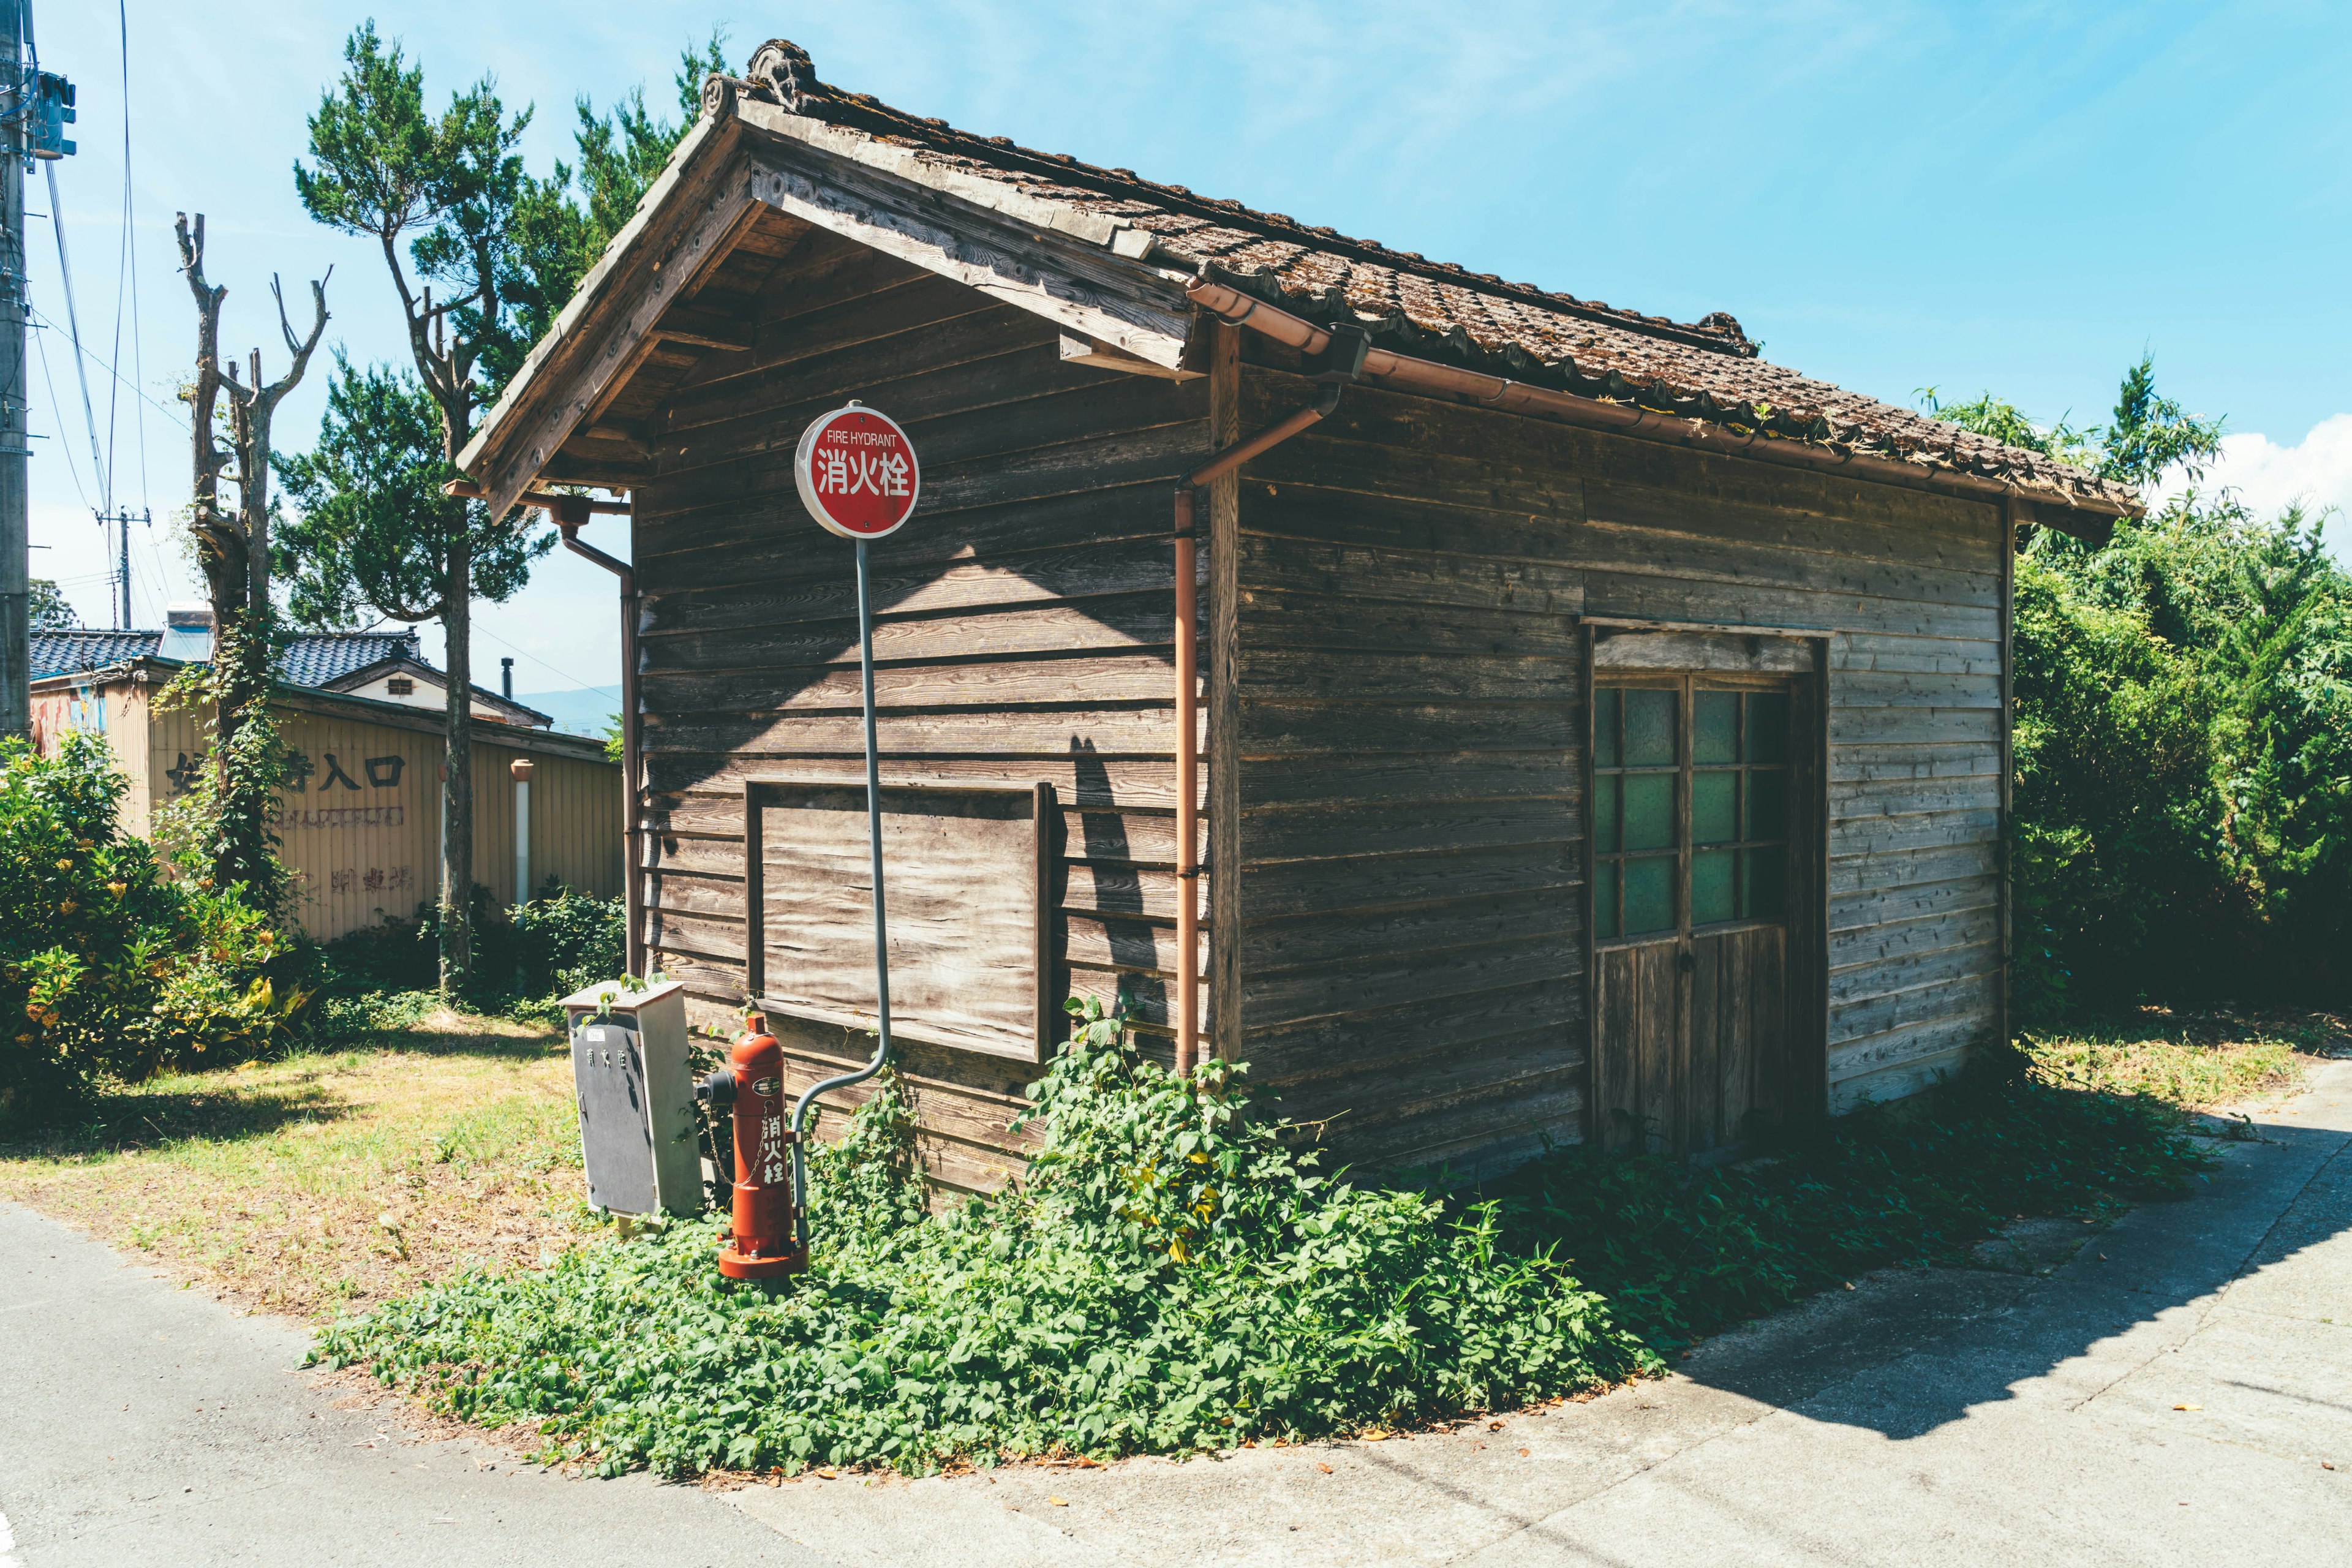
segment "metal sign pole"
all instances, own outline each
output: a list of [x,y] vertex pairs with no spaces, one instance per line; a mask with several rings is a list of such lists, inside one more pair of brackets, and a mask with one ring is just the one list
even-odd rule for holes
[[789,1130],[799,1268],[807,1267],[810,1236],[804,1156],[806,1117],[820,1095],[874,1078],[886,1064],[892,1045],[868,546],[871,540],[893,534],[912,515],[919,492],[919,471],[914,447],[903,429],[881,412],[856,401],[816,418],[802,434],[795,458],[795,486],[810,515],[831,533],[855,541],[877,993],[877,1044],[871,1059],[860,1069],[819,1081],[799,1096]]
[[877,1046],[870,1061],[863,1068],[819,1081],[803,1093],[795,1105],[791,1124],[793,1197],[798,1246],[804,1268],[810,1242],[805,1167],[805,1119],[813,1101],[830,1090],[866,1080],[877,1074],[887,1058],[891,1045],[886,915],[879,791],[867,540],[856,540],[857,599],[859,623],[877,1004]]
[[880,812],[867,541],[861,538],[856,542],[858,614],[860,627],[864,721],[878,1019],[879,1056],[887,1057],[890,1042],[890,1015],[883,859]]

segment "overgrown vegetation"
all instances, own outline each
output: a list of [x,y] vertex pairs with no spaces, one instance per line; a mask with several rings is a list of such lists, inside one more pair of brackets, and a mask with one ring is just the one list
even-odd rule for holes
[[709,1225],[680,1223],[646,1240],[584,1247],[532,1274],[472,1271],[327,1330],[318,1353],[425,1394],[436,1407],[480,1424],[537,1423],[553,1457],[610,1473],[866,1464],[914,1472],[1065,1449],[1089,1455],[1191,1451],[1411,1423],[1570,1394],[1656,1367],[1662,1352],[1872,1267],[1954,1259],[2011,1216],[2180,1190],[2200,1165],[2174,1117],[2152,1103],[2061,1089],[2022,1070],[1979,1075],[1921,1114],[1865,1113],[1762,1166],[1698,1173],[1657,1158],[1602,1159],[1566,1151],[1481,1194],[1448,1194],[1321,1175],[1288,1125],[1253,1112],[1244,1071],[1213,1062],[1186,1080],[1138,1059],[1119,1044],[1116,1021],[1093,1016],[1030,1095],[1046,1137],[1023,1184],[931,1216],[908,1157],[911,1121],[902,1093],[887,1084],[813,1163],[816,1251],[811,1270],[779,1296],[724,1284],[712,1268]]
[[[561,1023],[560,997],[624,973],[625,933],[624,903],[570,889],[551,879],[535,898],[504,910],[494,906],[488,889],[477,884],[472,903],[476,961],[468,985],[457,999],[473,1013],[544,1025]],[[326,1013],[329,1037],[341,1038],[416,1021],[443,1003],[433,992],[438,978],[439,909],[428,901],[413,920],[388,920],[326,943],[321,954],[331,981]]]
[[291,916],[295,881],[281,855],[282,792],[297,781],[297,755],[284,740],[281,721],[270,703],[276,661],[283,650],[284,635],[274,614],[249,610],[215,634],[213,658],[185,666],[156,699],[156,710],[192,713],[206,741],[204,763],[187,795],[156,808],[153,837],[165,856],[203,870],[214,884],[238,887],[242,901],[275,924]]
[[170,878],[152,845],[121,831],[120,810],[127,785],[103,740],[70,732],[49,757],[37,757],[22,739],[0,740],[0,1128],[67,1114],[99,1078],[136,1081],[165,1067],[234,1064],[294,1037],[310,999],[299,956],[288,952],[271,921],[233,887],[216,887],[200,860]]
[[[2045,530],[2019,558],[2016,586],[2016,873],[2019,1013],[2045,1021],[2151,999],[2255,998],[2336,1005],[2352,983],[2352,574],[2321,542],[2321,520],[2294,508],[2264,520],[2231,494],[2187,489],[2099,549]],[[1995,396],[1935,409],[1942,416],[2151,490],[2169,475],[2197,482],[2218,448],[2221,423],[2194,416],[2158,395],[2146,359],[2125,375],[2112,423],[2087,430],[2037,425]]]
[[1033,1092],[1047,1139],[1024,1184],[930,1218],[908,1158],[908,1118],[901,1093],[886,1083],[843,1141],[815,1160],[817,1253],[811,1271],[778,1297],[717,1281],[708,1223],[680,1224],[650,1240],[579,1249],[545,1272],[466,1275],[326,1331],[320,1353],[431,1391],[436,1404],[475,1422],[542,1421],[551,1443],[606,1472],[871,1463],[913,1471],[1066,1447],[1094,1455],[1220,1447],[1244,1438],[1319,1433],[1518,1402],[1622,1377],[1651,1361],[1557,1261],[1501,1252],[1494,1210],[1332,1179],[1285,1145],[1278,1124],[1251,1117],[1242,1072],[1215,1064],[1183,1080],[1128,1055],[1113,1025],[1082,1032]]
[[2016,1216],[2090,1210],[2118,1199],[2179,1194],[2202,1165],[2174,1109],[2153,1098],[2081,1092],[2036,1058],[1982,1061],[1924,1106],[1864,1107],[1770,1161],[1699,1171],[1655,1158],[1622,1159],[1573,1150],[1531,1164],[1487,1191],[1502,1202],[1507,1244],[1522,1249],[1556,1246],[1624,1325],[1654,1349],[1665,1352],[1879,1268],[1963,1261],[1971,1247]]

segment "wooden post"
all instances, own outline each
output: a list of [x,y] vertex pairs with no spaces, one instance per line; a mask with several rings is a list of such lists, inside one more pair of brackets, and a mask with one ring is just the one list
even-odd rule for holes
[[[1209,662],[1205,795],[1207,798],[1209,934],[1209,1036],[1213,1054],[1232,1060],[1244,1040],[1239,975],[1241,838],[1244,827],[1239,775],[1238,476],[1227,473],[1208,486]],[[1211,447],[1221,451],[1241,439],[1239,329],[1219,321],[1213,330],[1208,379]]]
[[2014,1037],[2011,1014],[2013,872],[2012,836],[2013,742],[2013,661],[2014,572],[2017,535],[2025,504],[2011,497],[2000,507],[2000,563],[1999,567],[2000,707],[1999,753],[1999,835],[1998,838],[2000,980],[1997,1011],[1998,1044],[2005,1047]]
[[1189,1072],[1197,1062],[1198,989],[1194,952],[1198,939],[1199,861],[1196,856],[1198,761],[1197,747],[1196,552],[1197,505],[1189,483],[1177,491],[1173,557],[1176,755],[1175,760],[1178,915],[1174,979],[1176,991],[1174,1068],[1180,1073]]

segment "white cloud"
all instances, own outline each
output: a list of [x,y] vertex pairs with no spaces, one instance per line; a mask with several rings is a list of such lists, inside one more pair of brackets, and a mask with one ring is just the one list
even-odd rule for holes
[[[2285,447],[2257,432],[2225,436],[2220,458],[2207,472],[2201,489],[2233,488],[2258,516],[2270,516],[2298,501],[2310,512],[2334,510],[2326,531],[2330,543],[2339,555],[2352,558],[2352,413],[2338,413],[2319,422],[2296,444]],[[2187,487],[2177,480],[2165,488],[2168,495]]]

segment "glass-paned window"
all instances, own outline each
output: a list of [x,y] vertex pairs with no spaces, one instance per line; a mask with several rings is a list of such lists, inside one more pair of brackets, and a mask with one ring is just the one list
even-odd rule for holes
[[1679,924],[1682,692],[1671,687],[1600,688],[1593,696],[1593,834],[1597,858],[1594,882],[1595,935],[1603,939],[1674,931]]
[[1783,913],[1789,825],[1789,697],[1786,690],[1704,686],[1704,676],[1596,688],[1592,702],[1594,935],[1601,940],[1638,937],[1723,921],[1779,919]]

